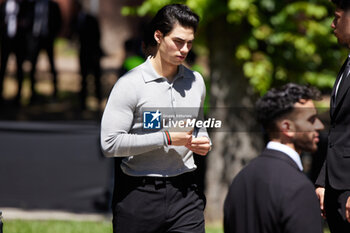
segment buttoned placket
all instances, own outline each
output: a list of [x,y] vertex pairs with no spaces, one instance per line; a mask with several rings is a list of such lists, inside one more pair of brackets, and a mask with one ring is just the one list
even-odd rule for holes
[[176,106],[176,102],[174,94],[173,85],[173,84],[172,82],[169,86],[170,96],[171,101],[171,105],[174,109]]
[[169,83],[168,81],[169,87],[169,92],[171,103],[173,113],[176,117],[176,110],[175,110],[177,106],[177,104],[174,91],[174,84],[179,77],[180,76],[176,76],[173,80],[173,81]]
[[175,97],[173,91],[173,83],[169,83],[169,94],[171,103],[170,107],[171,105],[171,110],[172,114],[174,117],[175,119],[176,113],[176,109],[175,111],[176,104]]

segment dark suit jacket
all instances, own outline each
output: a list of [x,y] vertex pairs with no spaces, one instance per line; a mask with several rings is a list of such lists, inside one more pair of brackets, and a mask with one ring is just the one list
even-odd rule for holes
[[328,137],[328,146],[326,159],[318,178],[315,184],[325,187],[326,182],[326,173],[328,176],[328,182],[331,187],[337,190],[350,190],[350,90],[349,92],[350,84],[350,74],[343,78],[343,80],[339,88],[335,99],[335,90],[346,63],[345,62],[339,73],[332,91],[330,112],[331,124]]
[[78,13],[78,18],[76,24],[76,28],[79,39],[80,45],[80,56],[89,56],[98,57],[98,60],[102,55],[103,53],[100,44],[101,35],[100,30],[98,18],[90,14],[83,12]]
[[[57,36],[61,30],[62,24],[62,16],[60,7],[58,3],[52,0],[49,0],[48,3],[48,25],[47,23],[48,29],[48,35],[38,35],[36,36],[42,37],[46,37],[52,40],[57,37]],[[35,8],[35,4],[44,4],[40,2],[33,2],[34,5],[32,7],[33,13],[32,13],[34,18],[35,17],[35,13],[34,12]],[[33,22],[34,24],[34,20],[33,18]]]
[[319,206],[314,187],[310,180],[299,169],[294,161],[285,154],[275,150],[266,149],[263,153],[251,162],[235,177],[227,195],[224,206],[224,229],[225,233],[280,233],[284,232],[293,233],[319,233],[323,232]]

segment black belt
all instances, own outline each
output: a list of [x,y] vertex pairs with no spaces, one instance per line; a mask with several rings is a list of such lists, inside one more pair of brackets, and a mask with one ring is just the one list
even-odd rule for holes
[[194,182],[194,176],[193,172],[189,172],[176,176],[166,177],[162,177],[142,176],[139,177],[135,176],[128,176],[127,174],[127,180],[133,183],[140,185],[147,185],[145,184],[159,186],[164,186],[167,184],[175,184],[173,185],[180,184],[180,185],[193,184]]

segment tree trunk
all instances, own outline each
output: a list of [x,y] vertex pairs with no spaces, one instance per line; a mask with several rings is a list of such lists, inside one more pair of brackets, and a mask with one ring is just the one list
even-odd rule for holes
[[206,185],[207,206],[206,207],[206,219],[209,221],[222,221],[223,215],[223,207],[225,196],[234,176],[238,173],[245,164],[259,153],[262,147],[262,138],[257,126],[254,115],[252,111],[254,106],[253,93],[249,86],[248,80],[244,77],[242,68],[235,59],[235,51],[239,40],[242,40],[240,30],[244,30],[243,26],[234,28],[226,22],[226,16],[223,16],[215,20],[215,23],[208,25],[207,32],[208,44],[210,55],[211,86],[210,97],[211,113],[209,117],[213,117],[223,122],[224,129],[218,129],[210,131],[210,135],[213,145],[212,150],[207,158]]

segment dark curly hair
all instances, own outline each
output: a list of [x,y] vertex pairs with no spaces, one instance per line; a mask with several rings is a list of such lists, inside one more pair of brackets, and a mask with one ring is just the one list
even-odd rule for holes
[[350,9],[350,1],[348,0],[332,0],[333,3],[338,7],[343,10],[347,10]]
[[289,83],[279,88],[274,88],[270,90],[262,97],[256,102],[256,107],[257,119],[262,125],[267,132],[271,132],[273,130],[277,130],[275,124],[276,120],[285,115],[291,112],[294,108],[294,104],[302,99],[311,100],[321,100],[321,94],[319,90],[313,87],[309,87],[296,84],[292,83]]

